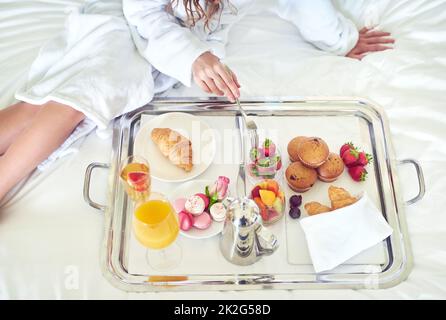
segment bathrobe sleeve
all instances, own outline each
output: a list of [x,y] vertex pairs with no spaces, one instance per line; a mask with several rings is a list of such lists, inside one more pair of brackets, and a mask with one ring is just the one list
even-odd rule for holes
[[137,44],[139,50],[146,59],[159,71],[182,82],[185,86],[190,86],[192,77],[192,63],[203,53],[210,50],[209,45],[202,41],[187,28],[180,25],[174,16],[166,11],[166,7],[169,3],[169,0],[123,0],[123,6],[124,14],[132,29],[136,29],[137,33],[145,41],[143,46]]
[[283,18],[295,24],[304,38],[320,49],[338,55],[345,56],[357,43],[359,34],[357,29],[353,22],[349,20],[337,11],[330,0],[278,0],[278,14]]

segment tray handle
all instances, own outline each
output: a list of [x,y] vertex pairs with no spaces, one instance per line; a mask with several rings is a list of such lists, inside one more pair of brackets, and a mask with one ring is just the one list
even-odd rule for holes
[[104,211],[105,211],[106,207],[105,205],[98,204],[98,203],[90,199],[90,189],[91,175],[94,169],[99,168],[107,169],[111,166],[110,165],[105,163],[99,163],[95,162],[90,164],[89,164],[86,170],[84,180],[84,185],[83,192],[84,200],[92,207],[99,210]]
[[424,197],[426,190],[425,181],[423,171],[420,164],[415,160],[413,159],[406,159],[398,161],[398,164],[402,165],[407,164],[411,164],[415,167],[417,175],[419,187],[419,190],[418,195],[411,199],[407,201],[405,201],[405,205],[408,206],[413,204],[419,201]]

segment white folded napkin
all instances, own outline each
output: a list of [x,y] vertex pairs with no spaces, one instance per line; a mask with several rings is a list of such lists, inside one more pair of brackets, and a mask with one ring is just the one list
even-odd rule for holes
[[380,211],[375,207],[365,193],[355,204],[334,211],[313,216],[302,219],[300,223],[305,234],[310,254],[314,268],[317,273],[333,269],[358,254],[382,241],[392,234],[393,229],[390,227]]

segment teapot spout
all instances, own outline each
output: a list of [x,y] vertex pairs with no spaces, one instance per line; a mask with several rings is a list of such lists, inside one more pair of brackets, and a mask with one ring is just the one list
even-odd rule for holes
[[261,225],[259,225],[256,229],[255,231],[257,248],[260,255],[270,255],[274,253],[277,249],[279,247],[279,243],[276,236],[269,230],[265,227]]

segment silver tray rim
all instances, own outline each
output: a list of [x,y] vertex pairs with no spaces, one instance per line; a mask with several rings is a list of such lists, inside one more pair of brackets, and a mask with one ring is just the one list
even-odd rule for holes
[[[352,112],[365,111],[369,117],[376,117],[379,121],[380,127],[378,131],[382,136],[386,155],[385,162],[387,169],[387,180],[391,188],[391,200],[395,208],[395,213],[393,225],[395,231],[392,240],[398,247],[390,267],[381,273],[364,275],[360,274],[299,274],[299,280],[287,278],[288,275],[255,274],[243,275],[218,275],[209,280],[209,276],[198,275],[188,276],[187,280],[180,280],[167,277],[163,281],[151,282],[142,282],[129,275],[123,267],[114,261],[113,241],[116,239],[113,230],[113,210],[116,201],[115,196],[117,182],[117,164],[121,153],[120,146],[124,135],[128,134],[128,127],[122,125],[129,122],[149,108],[156,108],[159,112],[177,111],[179,105],[184,112],[210,110],[221,110],[234,113],[236,106],[221,98],[159,98],[144,106],[114,121],[113,142],[109,178],[108,205],[105,209],[104,240],[101,252],[101,263],[103,275],[117,288],[130,292],[231,290],[286,289],[380,289],[393,287],[405,280],[408,276],[413,266],[413,259],[404,210],[396,168],[397,163],[390,137],[390,132],[388,120],[382,107],[368,99],[351,97],[280,98],[270,99],[261,97],[242,101],[247,112],[254,110],[253,105],[265,106],[269,104],[282,104],[280,111],[290,110],[296,113],[296,106],[303,107],[313,104],[325,106],[336,103],[350,105]],[[321,112],[316,110],[300,110],[311,114]],[[261,111],[268,112],[268,107]],[[278,109],[270,109],[277,113]]]

